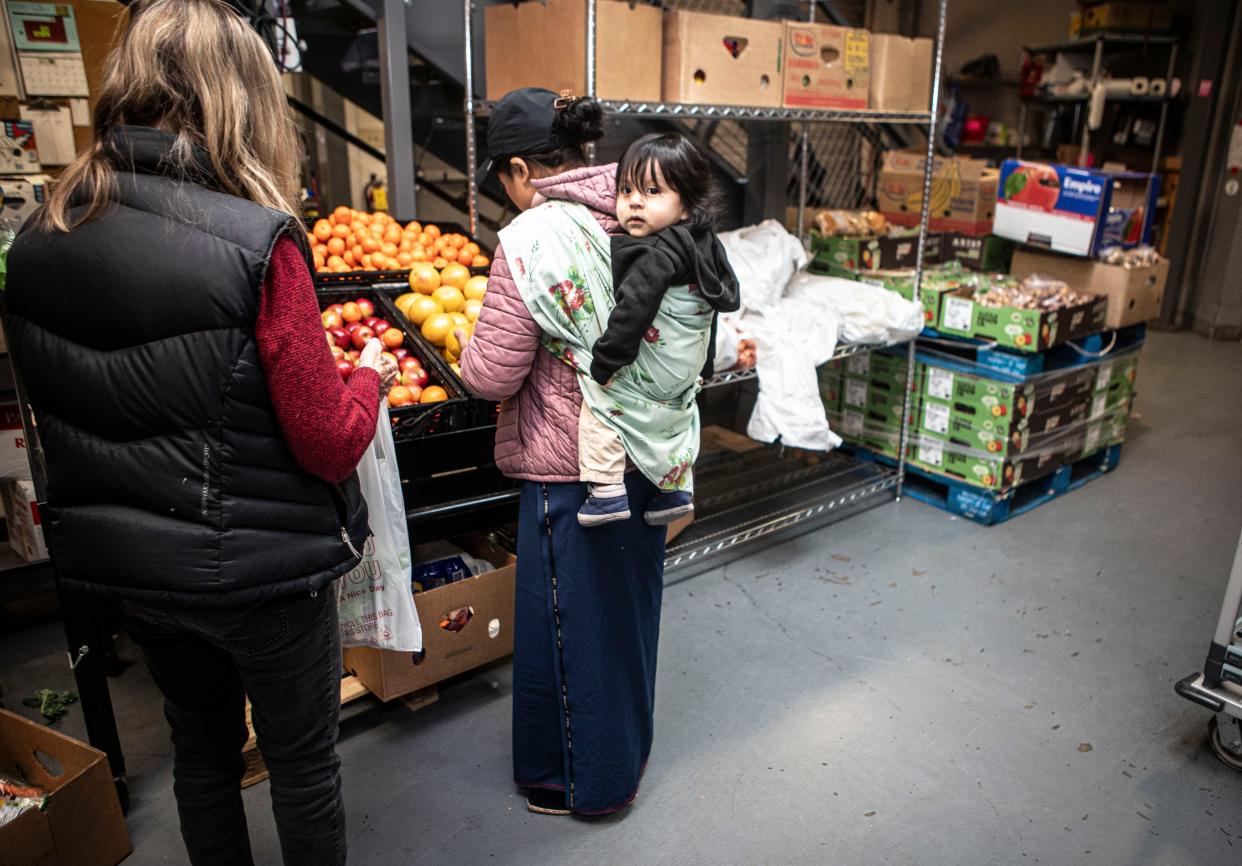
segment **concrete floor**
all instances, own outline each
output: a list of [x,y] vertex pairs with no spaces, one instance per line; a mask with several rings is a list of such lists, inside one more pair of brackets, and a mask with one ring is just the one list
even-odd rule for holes
[[[889,505],[671,587],[666,591],[655,748],[640,799],[625,815],[595,822],[530,816],[509,778],[509,665],[502,664],[445,688],[439,703],[417,713],[367,700],[349,713],[340,741],[353,863],[653,864],[1020,863],[1182,864],[1239,862],[1242,857],[1242,775],[1219,764],[1204,745],[1208,713],[1173,695],[1173,682],[1201,666],[1242,522],[1241,395],[1242,345],[1209,343],[1198,336],[1153,334],[1139,368],[1137,416],[1117,472],[1002,526],[985,529],[912,501]],[[112,687],[130,765],[132,866],[184,862],[170,785],[170,754],[158,696],[138,665]],[[51,623],[0,639],[9,702],[38,685],[71,686],[58,627]],[[279,863],[265,783],[246,791],[257,863]],[[62,729],[81,736],[79,712]]]

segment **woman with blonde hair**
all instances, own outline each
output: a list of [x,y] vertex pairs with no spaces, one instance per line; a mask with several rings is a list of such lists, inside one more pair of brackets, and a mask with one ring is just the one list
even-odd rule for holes
[[45,208],[28,223],[9,251],[6,303],[10,346],[36,418],[47,474],[45,530],[62,587],[119,598],[123,618],[163,695],[174,748],[174,788],[191,864],[251,864],[252,860],[240,791],[246,698],[271,780],[271,797],[285,864],[343,864],[345,835],[336,742],[341,664],[334,581],[357,563],[369,529],[354,469],[374,434],[381,397],[396,371],[369,345],[358,370],[343,383],[325,343],[297,211],[299,143],[277,70],[261,38],[222,0],[141,0],[130,7],[106,67],[95,110],[93,142],[66,171]]

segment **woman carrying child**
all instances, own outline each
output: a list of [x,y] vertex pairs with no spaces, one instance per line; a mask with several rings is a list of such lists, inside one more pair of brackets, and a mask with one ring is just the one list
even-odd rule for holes
[[666,531],[641,517],[660,490],[643,472],[627,472],[622,479],[633,515],[587,531],[578,522],[589,488],[580,481],[579,428],[585,382],[590,382],[588,352],[579,361],[573,349],[540,325],[549,302],[575,322],[580,311],[611,308],[610,234],[622,233],[616,217],[616,166],[586,167],[582,146],[602,135],[602,110],[592,99],[565,99],[532,87],[509,94],[494,108],[488,128],[488,154],[509,197],[523,213],[497,249],[482,313],[461,359],[463,379],[478,396],[502,401],[495,460],[504,474],[524,481],[520,503],[515,627],[513,736],[515,782],[526,790],[529,810],[545,814],[608,814],[633,803],[652,746],[655,679]]

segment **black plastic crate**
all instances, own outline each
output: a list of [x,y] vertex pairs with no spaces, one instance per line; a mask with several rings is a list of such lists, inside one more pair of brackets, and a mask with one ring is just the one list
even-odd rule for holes
[[477,410],[472,404],[476,402],[467,393],[435,350],[413,331],[412,326],[385,295],[372,289],[337,289],[317,290],[317,298],[321,310],[333,304],[364,298],[372,302],[377,316],[386,319],[392,327],[398,328],[404,336],[404,346],[420,358],[431,379],[431,383],[442,387],[449,396],[446,401],[389,408],[395,440],[404,440],[469,427]]
[[[313,273],[316,290],[321,290],[345,287],[382,287],[394,290],[408,285],[410,269],[384,271],[368,271],[362,270],[343,273]],[[468,231],[459,224],[448,222],[434,222],[444,234],[460,234],[470,237]],[[472,276],[487,276],[491,266],[482,268],[469,267]],[[479,244],[481,252],[491,260],[494,252],[476,240],[472,239],[475,243]]]

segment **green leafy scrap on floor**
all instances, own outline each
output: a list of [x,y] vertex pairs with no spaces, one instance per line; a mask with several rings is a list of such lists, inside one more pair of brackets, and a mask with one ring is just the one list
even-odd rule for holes
[[23,705],[31,708],[38,709],[43,718],[50,724],[54,723],[67,714],[69,706],[77,701],[78,697],[76,693],[72,691],[60,692],[47,688],[38,690],[23,701]]

